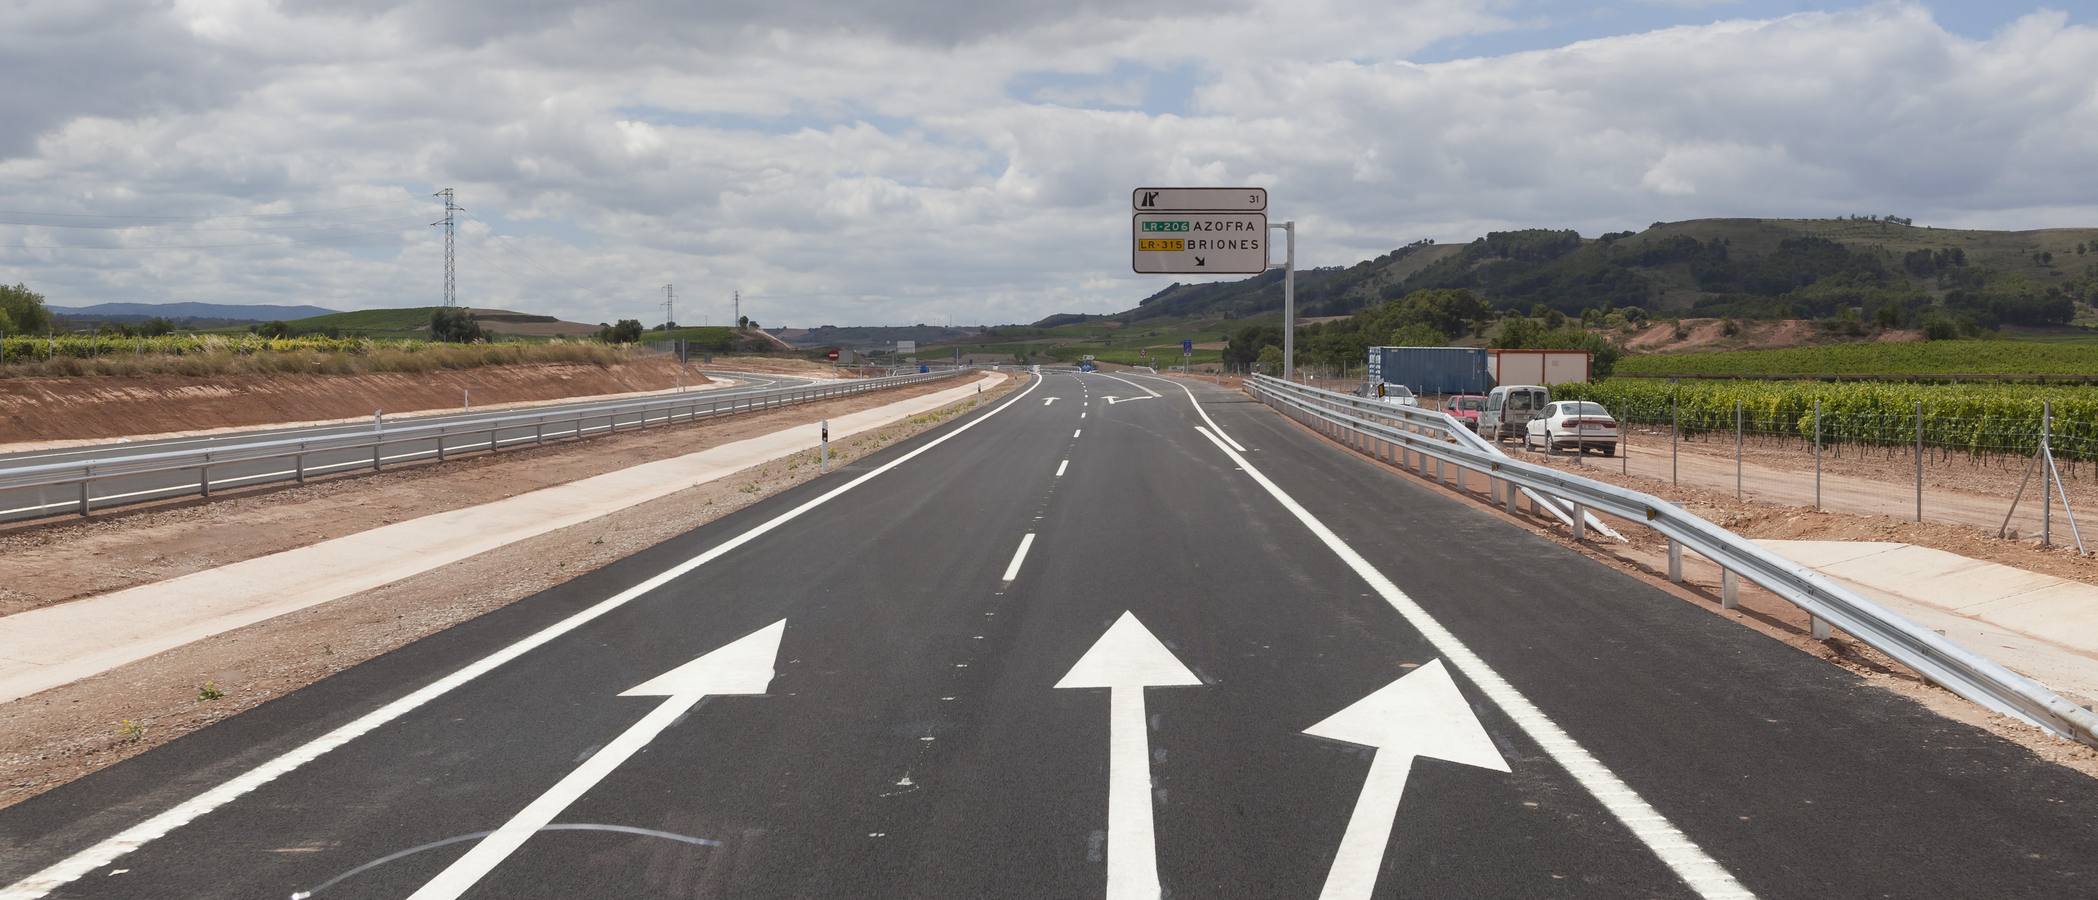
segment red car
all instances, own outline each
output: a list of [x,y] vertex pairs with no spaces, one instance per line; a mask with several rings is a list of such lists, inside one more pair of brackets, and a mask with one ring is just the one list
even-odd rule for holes
[[1480,395],[1452,395],[1445,398],[1443,406],[1444,411],[1475,432],[1478,430],[1480,413],[1486,406],[1487,398]]

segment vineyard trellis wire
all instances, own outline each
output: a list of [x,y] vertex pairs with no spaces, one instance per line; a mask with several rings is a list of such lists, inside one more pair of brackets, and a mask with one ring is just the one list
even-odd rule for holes
[[[2098,388],[1982,385],[1929,385],[1799,382],[1669,382],[1638,380],[1610,380],[1553,386],[1553,398],[1590,400],[1604,404],[1621,422],[1664,426],[1674,422],[1681,437],[1733,436],[1738,402],[1742,418],[1741,431],[1752,436],[1812,443],[1815,439],[1817,401],[1821,445],[1838,454],[1846,447],[1912,452],[1917,442],[1917,409],[1922,409],[1922,443],[1926,451],[1946,460],[1961,455],[1978,462],[1999,458],[2027,458],[2038,452],[2043,432],[2051,430],[2050,445],[2057,461],[2098,465]],[[2048,427],[2043,429],[2042,415],[2050,405],[2053,415]]]

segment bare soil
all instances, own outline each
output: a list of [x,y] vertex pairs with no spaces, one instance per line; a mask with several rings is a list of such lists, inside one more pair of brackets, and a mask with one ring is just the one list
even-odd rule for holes
[[[337,672],[640,551],[816,476],[813,453],[768,463],[576,526],[536,537],[409,579],[211,638],[0,707],[0,808],[15,803],[327,677]],[[908,393],[894,391],[739,419],[732,423],[662,429],[594,442],[591,454],[574,453],[571,446],[476,460],[474,464],[406,474],[391,502],[403,504],[426,492],[440,504],[472,502],[511,494],[500,483],[538,469],[576,464],[568,457],[594,455],[613,440],[633,442],[630,464],[901,398]],[[1022,382],[1011,379],[983,394],[883,429],[832,444],[833,460],[853,460],[1005,395]],[[103,529],[165,528],[168,535],[182,533],[180,524],[145,514],[86,525],[76,549],[50,550],[45,558],[98,567],[128,539]],[[314,496],[290,490],[236,501],[286,507],[283,521],[319,521],[344,511],[342,492],[371,486],[336,484]],[[222,560],[280,549],[288,539],[244,529],[212,536],[242,549],[217,552]],[[175,574],[198,566],[192,559],[154,563]],[[288,538],[292,545],[328,536],[317,532]],[[201,699],[207,682],[223,696]],[[189,521],[188,529],[210,529],[210,523]],[[12,552],[0,558],[14,566]]]
[[[1926,447],[1923,469],[1923,520],[1962,526],[1993,537],[2004,524],[2030,462],[2028,458],[1937,453]],[[1903,520],[1915,519],[1915,456],[1906,449],[1845,447],[1839,452],[1825,448],[1821,462],[1821,506],[1838,512]],[[1733,495],[1736,477],[1732,436],[1709,435],[1675,444],[1673,462],[1667,430],[1632,426],[1628,431],[1629,453],[1625,461],[1589,456],[1581,463],[1592,476],[1624,471],[1664,482],[1677,478],[1682,485]],[[1741,483],[1744,498],[1773,505],[1813,508],[1815,501],[1813,446],[1800,441],[1749,437],[1742,448]],[[2062,465],[2062,487],[2081,522],[2098,532],[2098,481],[2087,467]],[[2034,474],[2009,521],[2007,536],[2036,542],[2041,529],[2040,478]],[[2057,500],[2053,509],[2052,537],[2055,543],[2072,543],[2070,528]],[[1527,459],[1570,461],[1576,457],[1530,454]],[[2097,548],[2098,533],[2086,537]],[[1510,453],[1520,452],[1515,444],[1506,444]]]
[[36,377],[0,379],[0,445],[42,441],[117,438],[232,427],[247,427],[370,416],[376,409],[391,413],[460,409],[469,391],[474,406],[660,390],[705,383],[706,377],[665,357],[607,366],[562,363],[496,366],[422,373],[227,375],[208,377],[145,375],[130,377]]
[[584,450],[572,442],[452,458],[449,462],[396,467],[379,473],[353,473],[299,485],[221,493],[210,500],[187,499],[82,518],[0,528],[0,616],[154,582],[438,512],[481,504],[651,461],[678,456],[826,417],[832,417],[954,387],[952,382],[934,382],[795,407],[590,438]]
[[[1685,332],[1683,337],[1676,337],[1674,323],[1655,322],[1625,337],[1621,343],[1629,351],[1641,353],[1667,353],[1749,349],[1769,349],[1861,340],[1828,332],[1809,320],[1735,320],[1736,334],[1726,335],[1724,320],[1715,318],[1688,318],[1680,320]],[[1889,329],[1876,332],[1870,339],[1885,342],[1915,341],[1922,339],[1919,331]]]

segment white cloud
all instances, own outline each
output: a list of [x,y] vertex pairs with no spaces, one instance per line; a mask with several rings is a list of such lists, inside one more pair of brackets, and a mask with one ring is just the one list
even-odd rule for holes
[[[1241,1],[1233,14],[1191,19],[1122,4],[728,3],[693,11],[659,0],[571,7],[549,2],[284,3],[190,0],[178,4],[78,11],[79,3],[34,4],[0,15],[0,77],[33,88],[0,95],[0,112],[22,127],[0,134],[0,191],[9,209],[78,214],[335,213],[168,223],[117,231],[0,225],[0,280],[25,280],[60,302],[184,298],[354,306],[432,303],[438,286],[434,189],[453,185],[474,217],[460,239],[461,300],[594,320],[649,316],[662,282],[678,282],[682,309],[725,318],[728,291],[740,287],[761,322],[1026,321],[1052,311],[1122,309],[1163,282],[1127,275],[1127,190],[1141,183],[1252,183],[1271,187],[1276,215],[1298,218],[1306,264],[1345,264],[1424,236],[1465,240],[1488,228],[1544,224],[1598,231],[1692,216],[1899,213],[1930,223],[2035,226],[2091,222],[2098,211],[2098,89],[2087,75],[2098,32],[2051,11],[2030,14],[1985,41],[1951,35],[1913,4],[1676,28],[1509,55],[1421,65],[1405,60],[1439,40],[1512,27],[1489,7],[1457,0],[1378,3]],[[120,222],[0,214],[4,222]],[[86,245],[167,250],[21,250]]]

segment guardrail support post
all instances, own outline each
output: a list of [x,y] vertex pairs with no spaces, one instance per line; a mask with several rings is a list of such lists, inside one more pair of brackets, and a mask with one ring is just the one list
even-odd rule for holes
[[381,447],[375,444],[373,448],[373,469],[375,473],[381,471]]
[[1572,531],[1574,540],[1579,543],[1585,539],[1585,509],[1580,503],[1569,501],[1571,507]]
[[491,428],[490,435],[489,451],[493,453],[497,452],[499,448],[497,438],[499,429],[495,428]]
[[208,466],[199,466],[199,482],[201,495],[208,498],[210,495],[210,482],[208,476]]
[[1735,609],[1738,605],[1738,576],[1731,570],[1722,568],[1722,572],[1720,605],[1722,609]]
[[1832,631],[1830,623],[1818,617],[1810,617],[1810,635],[1813,640],[1825,641],[1830,639]]
[[1503,479],[1502,483],[1505,496],[1505,508],[1510,515],[1519,514],[1518,505],[1519,487],[1512,481]]
[[544,421],[535,423],[535,445],[544,445]]
[[90,482],[83,480],[79,486],[78,514],[84,518],[90,514]]
[[1682,546],[1679,542],[1671,538],[1668,542],[1667,549],[1667,579],[1672,583],[1679,583],[1683,582]]
[[304,483],[306,479],[305,473],[304,456],[302,452],[295,457],[296,479],[297,483]]
[[446,458],[446,449],[444,440],[444,436],[441,432],[436,438],[437,444],[437,460],[442,463]]

